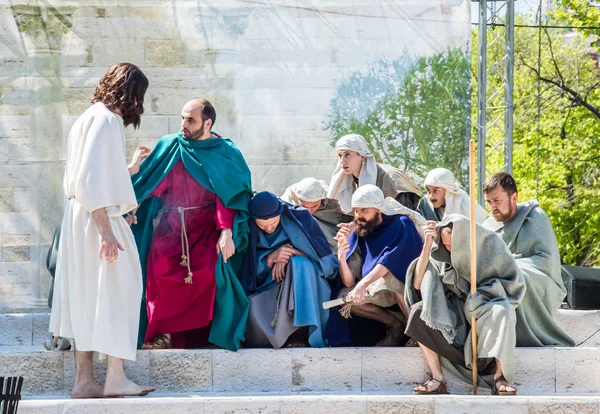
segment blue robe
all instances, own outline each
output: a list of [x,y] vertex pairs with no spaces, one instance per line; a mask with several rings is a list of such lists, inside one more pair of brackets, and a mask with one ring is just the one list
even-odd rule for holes
[[[408,216],[396,215],[391,216],[383,215],[383,219],[373,232],[365,237],[358,237],[354,231],[349,238],[349,250],[347,254],[348,260],[358,247],[361,255],[362,269],[360,275],[354,275],[359,281],[374,269],[376,265],[380,264],[386,267],[400,282],[404,283],[407,270],[413,260],[419,256],[423,245],[422,240],[415,226]],[[332,347],[347,344],[352,340],[348,320],[339,315],[339,308],[332,308],[328,333]],[[344,285],[339,276],[332,290],[332,299],[336,299]]]
[[[251,219],[252,236],[251,247],[248,252],[244,274],[245,286],[251,287],[251,306],[246,337],[248,346],[270,346],[277,348],[283,346],[287,339],[297,328],[307,326],[309,333],[308,342],[313,347],[322,347],[327,345],[326,335],[329,311],[323,309],[322,303],[330,299],[331,290],[327,280],[337,277],[339,264],[334,254],[330,251],[326,240],[318,225],[307,210],[303,209],[299,214],[296,208],[293,215],[287,205],[282,213],[280,224],[273,234],[267,234],[256,227]],[[303,252],[306,256],[293,256],[286,268],[286,277],[283,282],[273,281],[271,269],[266,264],[268,255],[285,244],[289,244]],[[310,232],[300,224],[305,220],[310,222]],[[275,329],[270,325],[278,314]],[[255,266],[250,266],[250,259]]]

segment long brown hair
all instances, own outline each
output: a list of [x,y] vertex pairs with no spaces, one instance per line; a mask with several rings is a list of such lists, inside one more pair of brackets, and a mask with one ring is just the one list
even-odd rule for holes
[[95,90],[91,103],[103,102],[107,108],[113,111],[117,109],[120,111],[125,127],[133,123],[134,129],[140,128],[141,116],[144,112],[143,103],[145,94],[149,84],[148,79],[138,67],[129,63],[120,63],[111,67],[100,80],[98,85]]

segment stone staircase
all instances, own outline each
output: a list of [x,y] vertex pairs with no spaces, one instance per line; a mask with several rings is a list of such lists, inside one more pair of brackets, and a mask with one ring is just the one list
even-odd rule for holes
[[[158,386],[158,394],[151,397],[113,400],[71,401],[67,399],[74,381],[75,365],[72,352],[46,352],[41,343],[50,336],[45,332],[48,322],[48,314],[0,315],[0,375],[24,375],[24,399],[18,412],[31,413],[210,413],[216,412],[241,413],[319,413],[324,412],[365,413],[510,412],[536,413],[555,412],[576,412],[600,414],[600,332],[576,348],[518,348],[517,353],[517,371],[514,383],[519,389],[519,396],[508,398],[489,397],[489,390],[481,389],[475,398],[469,385],[448,374],[449,390],[454,395],[431,398],[409,395],[416,384],[422,381],[425,367],[418,348],[404,348],[244,349],[236,353],[220,350],[189,350],[139,351],[136,363],[126,362],[126,370],[129,376],[140,384]],[[561,310],[558,316],[561,324],[579,344],[600,328],[600,311],[583,311]],[[95,375],[100,379],[104,374],[104,365],[96,362]]]

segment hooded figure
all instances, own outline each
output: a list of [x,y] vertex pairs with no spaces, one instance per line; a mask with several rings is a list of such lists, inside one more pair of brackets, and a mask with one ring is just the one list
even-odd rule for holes
[[[327,280],[335,277],[339,265],[316,221],[305,208],[293,206],[280,200],[272,193],[264,191],[255,195],[249,204],[250,222],[250,244],[245,258],[241,281],[250,300],[250,314],[248,320],[246,335],[246,347],[268,347],[279,348],[285,345],[291,346],[308,343],[312,347],[322,347],[327,345],[326,334],[328,311],[324,310],[321,304],[329,299],[331,291]],[[294,338],[289,338],[295,333]]]

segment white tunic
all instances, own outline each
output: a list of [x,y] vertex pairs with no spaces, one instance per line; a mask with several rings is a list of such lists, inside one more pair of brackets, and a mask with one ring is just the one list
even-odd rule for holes
[[[122,215],[136,208],[137,204],[126,162],[124,129],[121,118],[107,109],[102,102],[93,105],[80,116],[72,128],[68,139],[64,189],[68,199],[65,210],[58,252],[53,304],[49,329],[54,335],[74,339],[76,349],[80,351],[93,351],[124,359],[135,360],[142,289],[142,273],[136,245],[132,232]],[[116,261],[109,263],[99,258],[100,242],[99,231],[91,216],[92,211],[106,207],[114,235],[125,251],[120,251]]]

